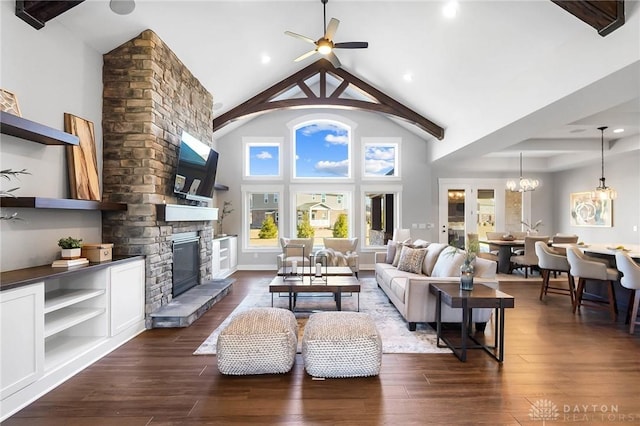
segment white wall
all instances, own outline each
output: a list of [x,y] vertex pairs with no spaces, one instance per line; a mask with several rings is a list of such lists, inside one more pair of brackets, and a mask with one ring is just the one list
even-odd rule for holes
[[[68,112],[93,121],[95,128],[100,177],[102,168],[102,132],[101,125],[102,103],[102,55],[74,39],[63,27],[51,20],[42,30],[36,30],[14,15],[15,1],[1,1],[0,6],[0,87],[16,94],[23,117],[60,130],[64,128],[63,113]],[[0,221],[0,269],[4,271],[50,263],[58,254],[57,239],[70,235],[81,238],[86,242],[101,242],[101,212],[89,211],[2,209],[6,213],[17,211],[24,221]],[[59,198],[68,198],[69,194],[65,148],[60,146],[47,146],[1,134],[0,145],[0,168],[17,170],[25,168],[31,173],[17,181],[1,183],[3,189],[20,186],[15,195]]]
[[607,186],[615,188],[618,193],[618,198],[612,203],[613,221],[613,226],[609,228],[601,227],[583,227],[571,226],[570,221],[569,199],[570,193],[589,191],[598,186],[601,173],[600,163],[554,174],[555,185],[554,190],[552,211],[559,232],[578,234],[581,240],[587,243],[603,243],[640,244],[640,178],[640,150],[615,156],[605,156],[605,174]]

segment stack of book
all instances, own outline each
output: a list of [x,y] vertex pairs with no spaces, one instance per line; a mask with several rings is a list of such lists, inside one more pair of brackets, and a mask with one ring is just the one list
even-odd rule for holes
[[71,267],[85,265],[89,263],[89,260],[86,258],[77,258],[73,259],[65,259],[55,260],[52,264],[51,266],[55,268],[58,267],[62,267],[66,268]]

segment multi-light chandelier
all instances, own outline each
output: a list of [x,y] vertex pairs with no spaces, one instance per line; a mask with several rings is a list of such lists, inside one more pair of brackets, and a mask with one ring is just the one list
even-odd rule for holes
[[513,192],[527,192],[535,190],[540,184],[539,180],[535,179],[524,178],[522,170],[522,153],[520,153],[520,177],[518,182],[512,179],[508,180],[506,185],[509,190]]
[[597,200],[614,200],[617,196],[617,192],[612,188],[606,186],[604,172],[604,131],[609,127],[604,126],[597,129],[601,131],[601,176],[599,180],[600,182],[599,186],[594,189],[591,193],[591,198]]

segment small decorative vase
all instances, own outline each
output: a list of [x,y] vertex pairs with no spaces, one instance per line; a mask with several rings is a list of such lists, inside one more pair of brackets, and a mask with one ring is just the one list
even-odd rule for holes
[[464,262],[460,268],[460,289],[467,291],[473,290],[474,267],[471,262]]

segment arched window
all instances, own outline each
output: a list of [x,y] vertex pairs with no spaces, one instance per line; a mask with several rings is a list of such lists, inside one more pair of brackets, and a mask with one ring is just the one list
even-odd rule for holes
[[315,119],[303,122],[293,128],[293,178],[308,180],[317,179],[343,180],[352,178],[352,161],[351,148],[352,142],[351,127],[340,121],[329,119]]

